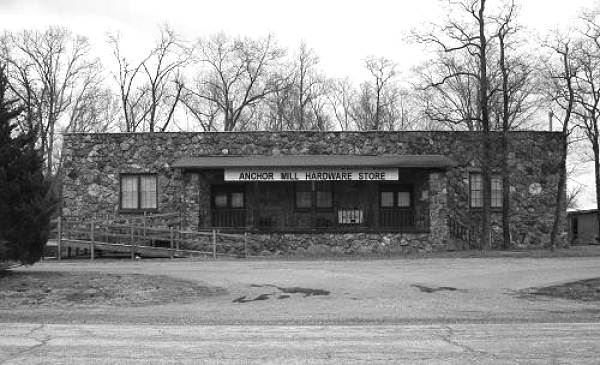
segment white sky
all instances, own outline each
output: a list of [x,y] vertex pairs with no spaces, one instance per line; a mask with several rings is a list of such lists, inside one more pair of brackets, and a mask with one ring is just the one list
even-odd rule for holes
[[[422,58],[419,47],[408,43],[406,36],[411,29],[439,19],[443,14],[438,0],[403,1],[399,0],[310,0],[294,1],[268,0],[160,0],[0,0],[0,27],[13,30],[36,27],[43,28],[49,25],[63,25],[78,33],[89,37],[101,54],[104,46],[105,32],[109,30],[120,30],[126,39],[130,41],[132,53],[147,50],[157,32],[157,24],[167,22],[186,38],[192,40],[198,37],[221,31],[234,35],[262,36],[272,32],[284,47],[294,48],[303,40],[320,55],[322,69],[330,76],[360,78],[364,74],[363,59],[370,55],[382,56],[392,59],[399,64],[399,70],[406,72]],[[554,27],[567,25],[581,7],[594,5],[593,0],[521,0],[521,22],[535,30],[542,32]]]
[[[294,1],[272,0],[93,0],[0,0],[0,29],[15,30],[26,28],[43,28],[49,25],[65,26],[76,33],[88,36],[101,58],[106,58],[105,32],[121,31],[131,56],[147,52],[157,32],[157,24],[167,22],[184,37],[190,40],[221,31],[234,35],[263,36],[272,32],[283,47],[294,49],[303,39],[320,57],[320,68],[330,77],[349,76],[359,82],[365,75],[363,60],[370,55],[383,56],[397,62],[400,75],[409,73],[411,67],[417,65],[425,57],[420,49],[405,39],[411,29],[438,20],[444,15],[437,0],[345,0],[298,0]],[[600,5],[600,0],[520,0],[520,22],[533,30],[544,33],[553,28],[568,26],[581,8]],[[580,208],[592,208],[595,201],[593,197],[593,179],[590,165],[575,179],[588,186],[580,201]]]

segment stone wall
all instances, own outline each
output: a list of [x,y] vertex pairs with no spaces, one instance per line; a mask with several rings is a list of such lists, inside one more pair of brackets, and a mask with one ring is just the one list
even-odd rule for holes
[[[145,172],[158,174],[158,213],[174,213],[190,227],[198,226],[197,211],[208,204],[208,183],[197,173],[179,171],[170,167],[177,160],[184,157],[231,155],[334,154],[377,155],[441,154],[449,156],[457,162],[457,166],[445,172],[431,174],[429,178],[431,217],[431,232],[427,239],[431,247],[438,247],[448,234],[447,216],[451,214],[467,224],[478,225],[480,210],[468,208],[469,173],[479,171],[481,165],[480,134],[471,132],[222,132],[218,133],[129,133],[107,134],[65,134],[64,141],[63,215],[89,216],[95,214],[119,215],[119,173]],[[547,242],[551,228],[559,171],[564,167],[560,160],[560,154],[565,145],[564,135],[553,132],[511,132],[510,136],[509,153],[511,204],[511,222],[514,241],[524,246],[539,246]],[[492,169],[499,174],[500,168],[500,134],[493,134],[493,151],[499,151],[493,157]],[[494,214],[494,239],[499,243],[501,232],[500,212]]]
[[[274,233],[270,234],[255,234],[248,244],[248,255],[288,254],[305,256],[368,255],[378,256],[411,254],[438,251],[443,251],[447,249],[445,242],[431,237],[429,233],[332,233],[298,234]],[[228,253],[241,256],[244,252],[232,248]]]

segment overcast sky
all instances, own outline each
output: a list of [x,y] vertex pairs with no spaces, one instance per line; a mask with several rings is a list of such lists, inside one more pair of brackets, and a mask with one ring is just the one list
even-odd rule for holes
[[[328,76],[337,77],[349,76],[359,82],[365,75],[363,60],[370,55],[383,56],[397,62],[401,77],[422,60],[424,55],[418,46],[410,44],[406,39],[407,33],[412,29],[440,19],[443,15],[439,0],[366,0],[362,1],[324,0],[285,1],[279,0],[144,0],[0,0],[0,28],[11,30],[27,28],[43,28],[49,25],[62,25],[75,32],[89,37],[99,56],[105,58],[107,54],[105,35],[107,31],[120,31],[131,55],[145,53],[153,42],[159,24],[167,22],[184,37],[190,40],[221,31],[234,35],[263,36],[272,32],[283,47],[296,48],[302,39],[320,55],[320,67]],[[520,0],[520,22],[535,32],[544,33],[554,28],[567,26],[582,7],[590,7],[600,2],[591,0]],[[594,201],[590,164],[576,179],[588,186],[580,202],[580,208],[592,208]]]
[[[131,51],[146,50],[156,33],[158,24],[167,22],[186,38],[191,39],[221,31],[234,35],[262,36],[272,32],[283,46],[296,47],[302,39],[320,55],[322,69],[330,76],[361,78],[364,74],[363,59],[370,55],[383,56],[397,61],[400,70],[406,72],[423,58],[418,46],[409,44],[405,37],[411,29],[436,20],[442,16],[439,0],[419,0],[411,1],[389,0],[366,0],[362,1],[322,0],[285,1],[277,0],[214,0],[210,1],[164,0],[159,1],[151,0],[0,0],[0,26],[9,29],[40,27],[57,24],[65,26],[76,32],[90,37],[100,53],[104,44],[106,30],[119,30],[129,42]],[[521,0],[521,22],[534,30],[543,32],[554,27],[567,25],[582,6],[591,6],[595,1],[587,0]]]

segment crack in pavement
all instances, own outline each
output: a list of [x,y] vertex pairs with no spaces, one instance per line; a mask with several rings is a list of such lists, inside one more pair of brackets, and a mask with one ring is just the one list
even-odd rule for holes
[[461,343],[452,338],[456,336],[456,334],[453,329],[449,325],[441,327],[447,331],[447,335],[441,334],[439,336],[442,340],[451,345],[458,347],[471,354],[475,354],[480,355],[489,356],[495,359],[498,357],[494,354],[483,351],[476,350],[470,346],[466,344]]
[[50,335],[46,335],[40,339],[33,337],[37,332],[45,328],[46,325],[42,323],[37,327],[34,328],[27,332],[22,336],[26,337],[30,337],[34,340],[40,342],[29,347],[10,355],[8,358],[0,360],[0,365],[4,364],[12,360],[14,360],[24,355],[32,352],[39,348],[45,346],[51,339]]

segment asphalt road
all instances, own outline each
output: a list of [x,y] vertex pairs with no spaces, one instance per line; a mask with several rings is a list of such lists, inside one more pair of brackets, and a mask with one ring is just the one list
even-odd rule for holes
[[321,326],[202,326],[82,324],[32,324],[2,323],[0,327],[0,364],[157,364],[341,364],[354,363],[485,364],[598,364],[600,360],[600,323],[497,324]]

